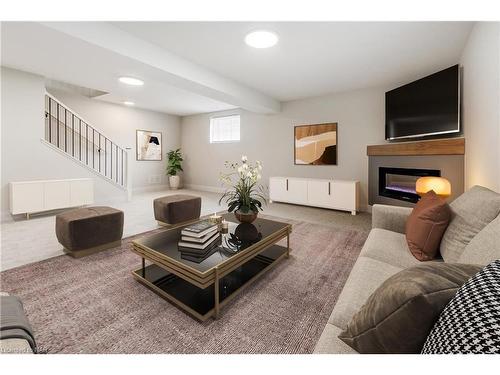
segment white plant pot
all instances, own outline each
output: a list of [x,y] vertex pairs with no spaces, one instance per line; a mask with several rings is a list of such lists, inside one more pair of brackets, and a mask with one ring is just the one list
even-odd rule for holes
[[180,176],[176,175],[172,176],[169,176],[169,184],[171,189],[175,190],[179,188],[180,184]]

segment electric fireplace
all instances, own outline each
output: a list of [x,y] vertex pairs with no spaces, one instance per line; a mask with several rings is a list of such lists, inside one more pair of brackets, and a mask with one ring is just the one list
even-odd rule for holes
[[440,170],[422,169],[400,168],[379,167],[379,195],[395,199],[416,203],[420,198],[416,192],[416,183],[417,179],[423,176],[436,176],[440,178],[441,174]]

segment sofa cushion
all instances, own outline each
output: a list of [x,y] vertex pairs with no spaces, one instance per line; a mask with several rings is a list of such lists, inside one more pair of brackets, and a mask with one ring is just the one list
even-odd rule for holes
[[500,211],[500,194],[494,192],[486,188],[479,186],[475,186],[453,201],[450,205],[452,212],[452,217],[449,225],[443,236],[440,247],[440,251],[443,258],[446,262],[457,262],[469,242],[485,227],[494,219],[497,217]]
[[361,353],[388,353],[397,354],[402,353],[413,354],[420,353],[428,335],[443,309],[454,296],[459,288],[482,268],[476,265],[435,263],[422,264],[403,270],[385,281],[369,298],[362,308],[355,314],[345,330],[339,337],[344,342]]
[[421,263],[411,254],[404,234],[394,232],[387,230],[375,228],[371,230],[367,239],[361,251],[360,256],[365,256],[391,265],[400,268],[406,268]]
[[402,268],[396,267],[383,262],[366,257],[360,256],[356,262],[340,295],[328,322],[342,329],[346,328],[348,323],[352,317],[366,301],[369,297],[386,279],[402,270]]
[[343,331],[338,327],[329,323],[327,323],[323,331],[321,336],[316,345],[314,352],[316,354],[357,354],[357,352],[338,338],[339,334]]
[[406,222],[406,231],[405,231],[408,247],[413,256],[420,261],[426,261],[434,259],[439,250],[439,246],[444,232],[449,222],[451,212],[449,207],[445,200],[442,199],[432,190],[423,195],[412,211]]
[[412,211],[412,207],[406,207],[394,206],[378,204],[374,204],[372,208],[372,228],[377,228],[389,230],[395,232],[401,233],[405,234],[405,224],[408,217]]
[[459,263],[479,264],[484,266],[497,259],[500,259],[500,216],[498,216],[475,236],[466,247],[464,251],[458,260]]

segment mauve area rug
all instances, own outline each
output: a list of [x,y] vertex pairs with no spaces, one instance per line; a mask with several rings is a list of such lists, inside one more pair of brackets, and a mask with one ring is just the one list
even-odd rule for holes
[[27,314],[34,329],[39,348],[46,353],[312,353],[354,263],[367,236],[367,232],[346,228],[338,228],[303,222],[294,222],[290,242],[292,251],[289,259],[285,259],[245,290],[221,310],[220,318],[200,323],[133,279],[131,271],[140,267],[140,258],[130,251],[132,240],[145,234],[123,239],[122,246],[79,259],[74,259],[65,255],[1,272],[2,290],[21,297]]

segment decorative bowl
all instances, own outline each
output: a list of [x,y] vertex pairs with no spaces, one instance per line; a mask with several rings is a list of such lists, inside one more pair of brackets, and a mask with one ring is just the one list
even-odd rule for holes
[[240,212],[239,210],[238,210],[234,212],[235,216],[239,222],[244,223],[252,223],[257,217],[258,213],[256,212],[251,211],[247,213]]

